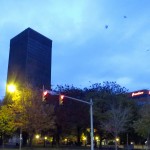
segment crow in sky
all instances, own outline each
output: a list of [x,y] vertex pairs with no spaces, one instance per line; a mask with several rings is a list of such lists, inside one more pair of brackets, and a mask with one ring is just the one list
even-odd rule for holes
[[106,30],[108,27],[108,25],[105,25]]
[[127,16],[124,16],[124,18],[127,18]]

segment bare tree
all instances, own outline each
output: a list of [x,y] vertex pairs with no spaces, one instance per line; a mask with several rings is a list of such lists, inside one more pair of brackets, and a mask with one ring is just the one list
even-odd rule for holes
[[117,150],[118,146],[117,145],[117,140],[119,133],[126,131],[128,122],[130,121],[131,113],[131,109],[129,107],[125,107],[121,104],[117,105],[110,105],[110,110],[109,110],[104,114],[106,115],[105,120],[106,121],[102,122],[102,128],[108,132],[112,134],[115,139],[115,149]]

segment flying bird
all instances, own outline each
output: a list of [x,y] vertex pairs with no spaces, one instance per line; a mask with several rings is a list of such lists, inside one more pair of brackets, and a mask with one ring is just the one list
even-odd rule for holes
[[127,16],[124,16],[124,18],[127,18]]
[[108,25],[105,25],[106,30],[108,27]]

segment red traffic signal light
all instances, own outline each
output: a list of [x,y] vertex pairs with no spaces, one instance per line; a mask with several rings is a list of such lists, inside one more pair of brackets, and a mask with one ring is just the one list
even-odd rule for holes
[[59,95],[59,105],[63,105],[64,95]]
[[46,101],[47,100],[48,92],[49,91],[44,91],[42,97],[42,101]]

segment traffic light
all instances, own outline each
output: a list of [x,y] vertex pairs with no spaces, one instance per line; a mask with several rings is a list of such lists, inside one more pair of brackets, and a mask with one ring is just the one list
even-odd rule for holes
[[49,91],[44,91],[42,97],[42,101],[46,101],[47,100],[48,92]]
[[63,105],[64,95],[59,95],[59,105]]

